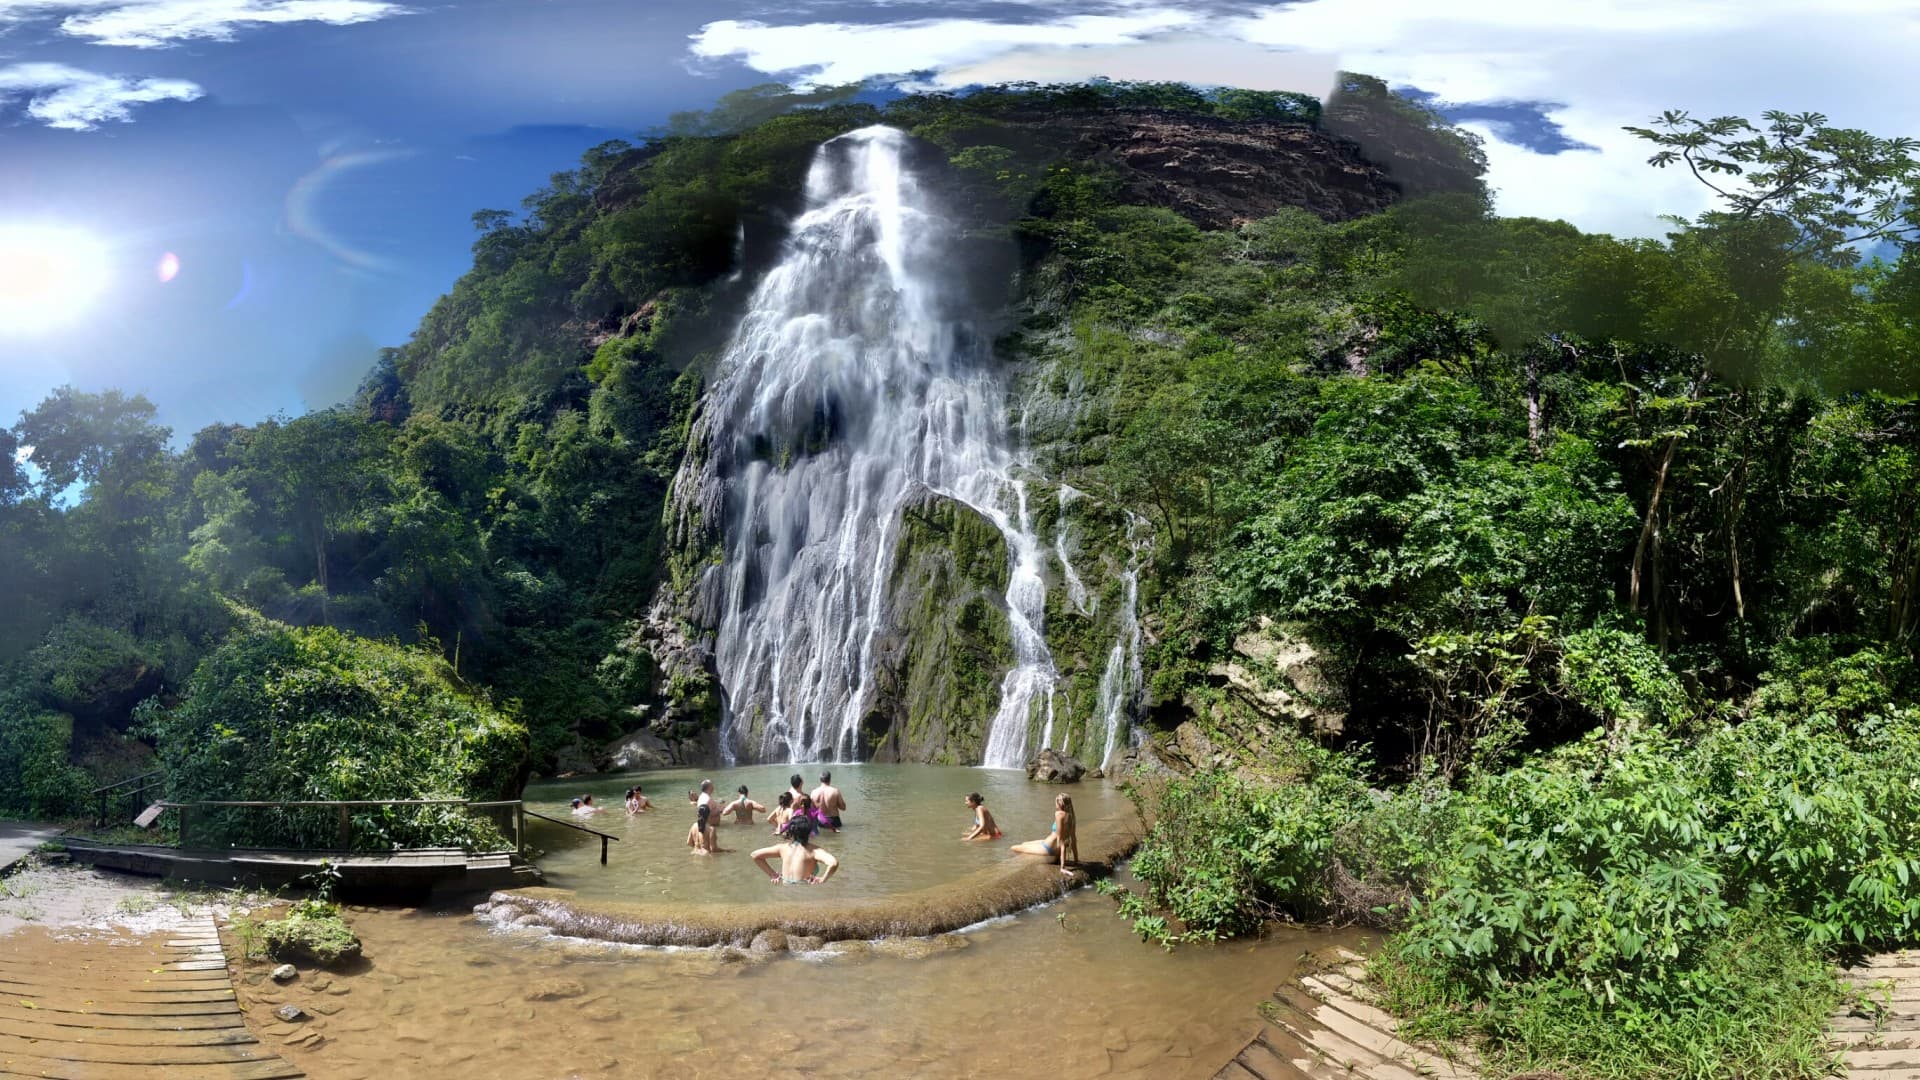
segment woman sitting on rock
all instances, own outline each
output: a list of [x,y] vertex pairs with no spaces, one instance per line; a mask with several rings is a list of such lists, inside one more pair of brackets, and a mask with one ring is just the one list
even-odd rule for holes
[[1067,868],[1069,850],[1073,862],[1078,863],[1076,819],[1070,796],[1061,794],[1056,796],[1053,825],[1048,836],[1039,840],[1013,845],[1011,850],[1018,853],[1035,854],[1057,859],[1063,876],[1074,872]]
[[969,809],[973,812],[974,820],[972,828],[960,838],[964,841],[989,840],[1002,838],[1003,834],[998,828],[990,811],[985,808],[983,796],[976,792],[966,796],[964,801]]

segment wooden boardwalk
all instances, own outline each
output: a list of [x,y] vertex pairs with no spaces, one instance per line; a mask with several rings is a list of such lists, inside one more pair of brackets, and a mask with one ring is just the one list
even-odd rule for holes
[[1852,986],[1865,990],[1865,1003],[1836,1015],[1830,1025],[1834,1043],[1852,1080],[1920,1080],[1920,949],[1876,955],[1855,968],[1844,969],[1840,975]]
[[1364,957],[1345,949],[1334,949],[1311,956],[1293,982],[1276,990],[1267,1012],[1268,1023],[1214,1078],[1221,1080],[1479,1080],[1473,1061],[1458,1056],[1450,1060],[1434,1049],[1413,1045],[1397,1037],[1395,1021],[1375,1006],[1373,992],[1364,985]]
[[211,917],[202,916],[171,936],[135,942],[78,941],[62,944],[58,962],[34,963],[0,948],[0,1080],[34,1077],[85,1080],[294,1080],[305,1074],[259,1044],[246,1027],[229,978],[225,955]]

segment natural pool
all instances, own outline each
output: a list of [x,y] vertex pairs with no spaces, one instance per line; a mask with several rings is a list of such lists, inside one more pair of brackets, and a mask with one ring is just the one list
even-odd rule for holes
[[1305,949],[1360,942],[1357,934],[1281,927],[1261,941],[1165,950],[1136,939],[1105,897],[1080,889],[1064,901],[954,935],[874,944],[843,942],[831,953],[756,955],[733,949],[644,949],[487,928],[463,913],[355,911],[348,915],[365,946],[366,966],[344,977],[307,973],[284,989],[265,979],[265,963],[244,968],[241,993],[255,1017],[289,1001],[309,1010],[318,1039],[280,1050],[316,1080],[439,1080],[449,1075],[525,1080],[671,1077],[722,1080],[791,1074],[822,1077],[1195,1078],[1212,1076],[1262,1024],[1258,1006],[1290,973]]
[[[920,765],[835,764],[827,767],[850,805],[842,832],[822,834],[819,843],[842,860],[842,869],[827,885],[803,888],[808,904],[854,901],[929,888],[1011,860],[1042,861],[1008,852],[1011,843],[1043,837],[1051,825],[1054,794],[1070,793],[1084,834],[1092,823],[1131,812],[1118,787],[1097,780],[1059,787],[1034,783],[1019,772]],[[577,831],[533,821],[532,841],[547,851],[538,861],[550,887],[572,891],[581,901],[614,900],[637,903],[730,904],[775,900],[779,891],[749,861],[746,854],[773,841],[758,815],[753,827],[723,823],[717,833],[726,853],[711,857],[690,856],[684,842],[694,814],[685,794],[705,778],[714,780],[716,801],[728,802],[739,785],[747,785],[754,800],[770,807],[796,771],[812,791],[822,766],[765,765],[705,771],[669,770],[537,783],[524,792],[529,808],[618,836],[606,866],[599,865],[600,841]],[[972,824],[963,796],[978,791],[1007,837],[999,842],[960,843],[957,838]],[[654,802],[655,810],[631,817],[622,810],[623,791],[638,782]],[[607,807],[601,814],[571,819],[568,802],[586,793]]]

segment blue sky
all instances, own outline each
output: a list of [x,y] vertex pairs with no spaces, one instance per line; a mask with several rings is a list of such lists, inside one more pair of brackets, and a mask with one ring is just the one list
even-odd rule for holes
[[[1880,134],[1920,134],[1920,111],[1903,74],[1920,55],[1920,7],[1909,0],[1589,0],[1585,4],[1404,0],[1298,0],[1292,3],[1039,0],[850,3],[612,0],[0,0],[0,251],[10,226],[77,228],[104,246],[105,289],[58,327],[0,326],[0,420],[9,419],[60,383],[146,392],[178,432],[330,403],[346,395],[379,345],[398,344],[467,265],[473,210],[510,207],[594,143],[635,135],[735,88],[771,80],[949,86],[1011,78],[1160,77],[1322,92],[1336,67],[1370,72],[1431,95],[1486,138],[1502,210],[1566,218],[1589,229],[1653,235],[1661,213],[1698,211],[1703,197],[1684,177],[1653,173],[1620,127],[1672,106],[1704,113],[1815,109]],[[171,251],[179,273],[164,282],[155,267]]]

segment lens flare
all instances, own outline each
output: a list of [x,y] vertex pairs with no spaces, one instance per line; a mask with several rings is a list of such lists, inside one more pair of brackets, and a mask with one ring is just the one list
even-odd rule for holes
[[37,335],[59,328],[82,317],[109,284],[112,269],[106,246],[86,231],[66,226],[0,223],[0,335]]
[[164,253],[159,260],[155,270],[157,278],[162,284],[170,282],[179,274],[181,267],[180,260],[176,254],[170,251]]

